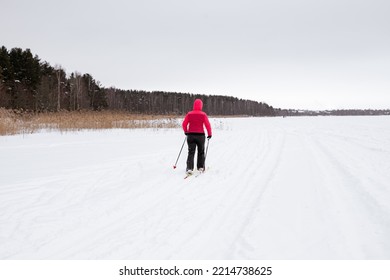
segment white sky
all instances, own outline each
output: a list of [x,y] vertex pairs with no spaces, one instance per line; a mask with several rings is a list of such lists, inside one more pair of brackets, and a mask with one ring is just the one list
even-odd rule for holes
[[0,0],[0,44],[10,49],[14,47],[27,48],[52,65],[61,64],[68,73],[75,71],[89,73],[105,87],[113,86],[124,89],[162,90],[206,94],[226,95],[265,102],[275,107],[305,109],[373,108],[390,108],[390,0],[170,0],[61,0]]

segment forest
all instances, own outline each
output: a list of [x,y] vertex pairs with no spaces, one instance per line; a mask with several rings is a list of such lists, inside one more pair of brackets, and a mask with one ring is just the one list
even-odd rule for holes
[[69,74],[66,73],[64,68],[60,65],[51,66],[48,62],[42,60],[29,49],[13,48],[9,50],[3,45],[0,50],[0,108],[29,112],[50,112],[87,110],[92,111],[107,110],[128,112],[134,114],[159,115],[183,115],[192,109],[193,101],[197,98],[202,98],[204,105],[203,110],[213,116],[306,116],[334,115],[338,116],[351,115],[390,115],[390,110],[354,109],[318,111],[274,108],[266,103],[249,100],[245,100],[230,96],[194,94],[190,93],[155,91],[151,92],[142,90],[125,90],[112,87],[106,88],[90,74],[83,74],[76,71]]
[[230,96],[210,95],[201,95],[186,93],[155,91],[151,92],[140,90],[125,90],[113,88],[105,88],[89,74],[74,72],[67,74],[61,65],[52,66],[47,62],[42,60],[29,49],[13,48],[9,50],[3,45],[0,50],[0,107],[31,112],[46,112],[88,110],[119,110],[139,114],[182,115],[192,108],[193,101],[197,98],[202,98],[204,105],[204,110],[210,115],[237,115],[260,116],[277,116],[277,110],[265,103],[235,98]]

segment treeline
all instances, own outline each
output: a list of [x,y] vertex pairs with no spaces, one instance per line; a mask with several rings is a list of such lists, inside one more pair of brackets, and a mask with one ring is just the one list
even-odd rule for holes
[[61,66],[52,67],[48,62],[42,62],[37,55],[34,56],[29,49],[23,50],[19,48],[14,48],[9,51],[3,46],[0,50],[0,107],[4,107],[10,109],[19,109],[31,111],[49,111],[72,110],[106,108],[107,104],[104,90],[92,76],[88,74],[83,75],[77,72],[72,72],[68,78],[64,70]]
[[181,115],[192,109],[193,101],[197,98],[202,98],[204,105],[204,110],[211,115],[240,115],[263,116],[273,116],[277,114],[274,108],[264,103],[249,100],[245,100],[227,96],[197,95],[188,93],[166,92],[157,91],[151,92],[139,90],[121,90],[113,88],[105,88],[89,74],[74,72],[68,75],[60,65],[52,66],[31,53],[30,49],[23,50],[19,48],[8,50],[3,46],[0,50],[0,107],[38,112],[66,110],[70,111],[81,110],[97,110],[104,109],[129,111],[133,113],[150,114],[176,114]]
[[329,114],[337,116],[358,116],[381,115],[390,115],[390,110],[385,110],[367,109],[363,110],[353,109],[343,109],[341,110],[337,110],[325,111],[324,110],[323,115]]
[[138,113],[153,114],[171,114],[182,115],[192,109],[193,103],[196,98],[202,99],[204,106],[204,110],[211,115],[239,115],[262,116],[271,116],[275,115],[275,110],[270,106],[264,103],[254,101],[238,99],[234,97],[211,95],[199,95],[186,93],[168,92],[155,91],[151,92],[135,90],[119,90],[114,88],[106,89],[108,107],[117,110],[124,110]]
[[285,117],[288,116],[360,116],[383,115],[390,115],[390,110],[380,109],[350,109],[328,110],[317,111],[307,110],[300,110],[288,109],[290,110],[283,109],[280,109],[276,110],[276,115]]

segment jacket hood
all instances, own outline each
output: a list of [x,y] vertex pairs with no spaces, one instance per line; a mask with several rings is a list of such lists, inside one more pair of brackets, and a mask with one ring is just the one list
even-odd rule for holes
[[203,107],[203,103],[201,99],[196,99],[194,102],[193,106],[193,110],[196,110],[201,111]]

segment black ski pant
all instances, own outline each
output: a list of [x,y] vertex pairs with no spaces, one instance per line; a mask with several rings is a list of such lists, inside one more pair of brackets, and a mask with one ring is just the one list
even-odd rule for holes
[[188,134],[187,137],[188,151],[187,166],[187,170],[193,170],[194,168],[194,159],[196,148],[198,149],[197,164],[197,168],[204,168],[205,154],[204,156],[205,136],[204,134]]

